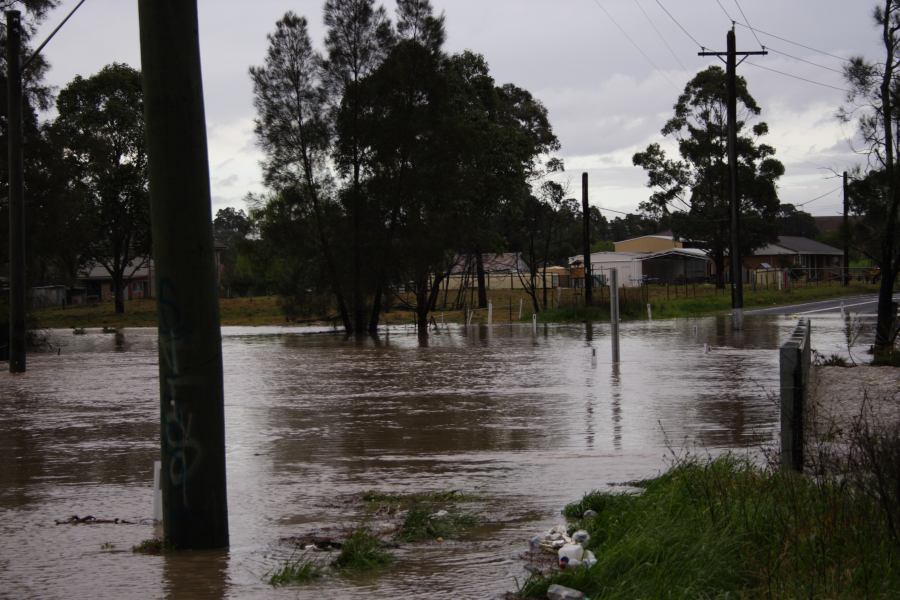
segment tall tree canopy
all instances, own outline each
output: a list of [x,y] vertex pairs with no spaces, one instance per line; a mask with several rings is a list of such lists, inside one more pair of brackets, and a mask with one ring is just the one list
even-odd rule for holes
[[265,65],[251,69],[256,95],[258,141],[267,155],[263,167],[272,194],[266,206],[254,211],[263,238],[290,230],[315,232],[315,244],[305,244],[304,251],[319,267],[292,261],[295,276],[309,290],[328,282],[347,333],[375,332],[388,294],[400,285],[414,288],[414,304],[422,332],[439,283],[457,255],[488,237],[477,224],[490,221],[500,204],[518,202],[529,193],[529,183],[547,168],[539,157],[558,148],[543,106],[526,91],[511,85],[497,87],[482,56],[469,52],[450,57],[443,52],[444,22],[427,0],[398,1],[395,30],[383,9],[370,0],[329,0],[325,3],[326,55],[320,58],[312,49],[305,20],[289,13],[276,24]]
[[70,189],[73,196],[79,199],[88,232],[82,255],[86,260],[103,266],[112,278],[116,313],[124,313],[124,292],[126,283],[150,253],[150,235],[147,160],[144,144],[144,124],[143,99],[140,73],[126,64],[111,64],[89,78],[77,77],[60,92],[57,102],[58,115],[52,127],[52,136],[71,174]]
[[893,287],[900,270],[900,171],[897,162],[900,146],[900,75],[897,70],[900,57],[900,3],[896,0],[884,0],[876,6],[873,14],[884,52],[884,59],[878,62],[870,62],[861,57],[854,57],[845,68],[845,77],[850,87],[846,105],[839,114],[845,122],[855,121],[858,126],[859,135],[868,153],[868,175],[854,185],[851,196],[854,211],[862,217],[858,222],[868,253],[881,269],[875,344],[875,358],[877,362],[895,360],[896,354],[894,343],[898,331],[893,303]]
[[[727,75],[719,66],[712,66],[700,72],[689,81],[674,107],[675,114],[664,126],[660,133],[677,141],[679,159],[670,159],[660,145],[655,143],[633,156],[633,163],[647,171],[649,188],[655,189],[648,201],[641,205],[642,210],[657,218],[668,218],[674,233],[678,236],[702,244],[715,261],[718,286],[724,286],[725,254],[730,241],[729,176],[727,158]],[[749,93],[745,79],[737,77],[738,120],[737,129],[738,184],[741,220],[741,239],[742,255],[776,238],[777,230],[774,223],[779,206],[776,183],[785,168],[774,156],[775,149],[758,141],[769,131],[764,121],[749,127],[749,122],[762,111]]]

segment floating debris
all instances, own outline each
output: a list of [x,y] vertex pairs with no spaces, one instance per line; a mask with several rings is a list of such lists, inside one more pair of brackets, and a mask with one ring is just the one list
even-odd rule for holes
[[55,525],[72,524],[70,525],[83,524],[135,524],[131,521],[117,518],[111,519],[98,519],[92,515],[88,515],[84,517],[80,517],[77,515],[71,515],[68,519],[62,520],[55,520]]

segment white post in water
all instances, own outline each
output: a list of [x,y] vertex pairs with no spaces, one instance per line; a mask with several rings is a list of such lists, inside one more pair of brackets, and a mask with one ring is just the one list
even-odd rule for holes
[[523,299],[520,298],[520,302],[518,314],[518,320],[521,320],[522,316],[523,308]]
[[492,302],[488,302],[488,310],[487,325],[490,326],[492,325],[493,313],[493,306]]
[[618,363],[620,359],[619,348],[619,308],[618,285],[617,269],[614,268],[610,270],[610,311],[611,331],[612,353],[612,363]]
[[652,322],[652,308],[650,303],[647,303],[647,310],[648,320],[651,320]]
[[536,335],[537,333],[537,316],[538,315],[534,314],[532,315],[533,331]]

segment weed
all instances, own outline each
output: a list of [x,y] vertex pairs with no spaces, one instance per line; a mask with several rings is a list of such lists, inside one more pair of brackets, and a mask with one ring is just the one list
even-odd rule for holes
[[85,328],[81,327],[74,327],[73,330],[73,335],[85,335],[86,331]]
[[296,558],[292,556],[268,575],[268,583],[273,586],[282,586],[295,585],[307,583],[322,576],[322,571],[320,567],[310,560],[306,558]]
[[139,544],[132,547],[132,552],[137,553],[155,555],[163,554],[171,549],[161,538],[151,538],[142,541]]
[[112,542],[106,542],[101,545],[101,550],[106,551],[114,550],[115,546]]
[[392,556],[384,550],[381,541],[365,528],[359,528],[352,533],[343,544],[340,554],[333,562],[334,566],[345,571],[361,572],[375,570],[386,566],[392,562]]
[[413,504],[408,510],[397,537],[401,541],[411,542],[438,539],[451,539],[459,536],[461,532],[476,525],[478,521],[474,515],[457,512],[452,506],[450,510],[435,510],[435,504]]
[[[888,475],[866,477],[871,484],[871,494],[855,492],[845,477],[818,481],[778,469],[762,469],[741,458],[726,455],[713,460],[692,458],[679,462],[657,479],[648,483],[642,494],[609,494],[593,492],[566,509],[567,515],[578,516],[590,507],[600,514],[580,524],[592,535],[587,547],[595,552],[599,563],[591,569],[581,568],[563,571],[548,577],[530,577],[518,592],[525,597],[544,597],[549,584],[556,583],[581,590],[592,598],[723,597],[827,597],[832,598],[891,597],[892,590],[900,589],[900,555],[885,506],[893,508],[898,499],[878,489],[889,487]],[[900,443],[880,449],[877,460],[889,469],[887,460],[900,460]],[[869,468],[862,459],[859,468]]]

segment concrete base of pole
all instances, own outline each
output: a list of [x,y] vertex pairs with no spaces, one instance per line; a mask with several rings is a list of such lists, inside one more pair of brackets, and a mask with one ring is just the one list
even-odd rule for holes
[[743,330],[744,326],[744,316],[742,308],[734,308],[732,314],[732,325],[734,330]]

